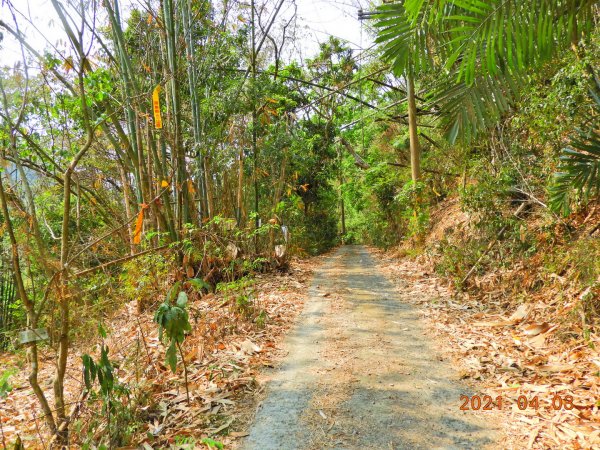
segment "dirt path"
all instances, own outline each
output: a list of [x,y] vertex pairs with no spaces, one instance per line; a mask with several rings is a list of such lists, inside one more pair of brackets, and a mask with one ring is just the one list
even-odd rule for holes
[[344,246],[334,253],[317,272],[310,287],[309,298],[295,328],[286,341],[287,356],[278,370],[273,371],[267,390],[267,398],[260,406],[248,437],[240,447],[244,449],[270,449],[363,448],[374,449],[493,448],[498,435],[486,413],[463,412],[459,410],[461,394],[474,394],[458,381],[458,377],[451,367],[437,356],[415,309],[403,301],[389,281],[381,274],[377,263],[364,246]]

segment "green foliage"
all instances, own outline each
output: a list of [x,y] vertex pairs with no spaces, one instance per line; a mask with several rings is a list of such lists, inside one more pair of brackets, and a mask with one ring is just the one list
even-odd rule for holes
[[[480,241],[478,242],[472,240],[465,244],[458,242],[451,242],[447,239],[443,239],[437,246],[434,252],[436,258],[435,271],[441,276],[450,278],[458,288],[465,275],[473,266],[485,248],[485,242]],[[480,265],[480,272],[486,266]]]
[[573,200],[573,191],[585,201],[589,198],[600,194],[600,132],[597,127],[597,116],[600,112],[600,97],[596,96],[596,117],[590,117],[591,126],[586,130],[579,129],[576,136],[571,142],[569,146],[563,149],[560,158],[560,162],[549,190],[550,196],[550,205],[553,210],[567,217],[570,213]]
[[115,386],[115,381],[113,371],[113,367],[108,357],[108,348],[106,345],[102,345],[100,358],[96,363],[90,355],[86,354],[82,356],[84,380],[87,389],[91,391],[93,383],[97,380],[100,386],[100,390],[103,395],[109,398],[112,393]]
[[171,369],[174,374],[176,372],[177,358],[177,346],[185,340],[186,333],[191,331],[191,325],[189,321],[189,315],[186,309],[188,298],[187,293],[181,290],[181,283],[177,281],[168,292],[165,300],[159,307],[154,316],[154,320],[159,326],[159,339],[167,341],[168,345],[166,353],[166,363]]
[[421,74],[432,67],[436,68],[437,76],[430,93],[430,104],[442,111],[442,123],[450,142],[460,141],[469,142],[499,120],[524,86],[523,73],[547,61],[559,51],[584,38],[593,27],[594,0],[570,1],[538,0],[526,3],[516,0],[482,2],[478,0],[436,2],[404,1],[381,5],[378,9],[378,42],[382,43],[384,59],[390,61],[395,72]]
[[500,0],[484,2],[476,0],[448,1],[447,9],[437,4],[438,13],[443,14],[444,28],[449,30],[450,35],[447,39],[451,47],[445,66],[449,69],[458,63],[457,78],[459,82],[462,78],[469,84],[475,80],[477,71],[490,76],[497,75],[504,71],[515,72],[531,67],[549,59],[558,49],[566,47],[591,29],[593,17],[592,8],[594,2],[588,0],[573,2],[565,0],[536,0],[525,3],[517,0]]
[[597,282],[597,277],[600,272],[600,244],[597,239],[589,237],[584,237],[571,245],[558,247],[555,252],[550,252],[544,255],[543,267],[548,276],[555,274],[565,275],[573,280],[577,279],[583,285],[587,287],[592,286]]
[[[84,384],[89,394],[88,401],[91,405],[98,400],[103,404],[99,415],[94,414],[90,423],[86,424],[87,435],[82,437],[81,442],[84,449],[107,447],[111,448],[128,444],[139,426],[138,408],[141,402],[145,402],[146,394],[138,398],[133,396],[130,387],[126,384],[119,382],[115,372],[115,363],[109,359],[109,349],[104,342],[107,334],[102,325],[98,324],[98,332],[102,340],[99,359],[95,360],[88,354],[82,354]],[[105,426],[105,432],[98,438],[96,428]],[[83,425],[80,421],[75,424],[76,431],[80,432]],[[93,388],[96,383],[100,386],[98,392]]]
[[153,254],[147,254],[135,260],[124,264],[123,270],[120,276],[119,288],[127,301],[135,300],[142,310],[142,305],[154,303],[157,296],[166,289],[165,281],[169,279],[169,274],[173,269],[175,265],[175,255]]
[[[473,215],[476,220],[476,226],[490,238],[508,223],[504,213],[508,202],[513,201],[513,190],[519,183],[519,173],[513,168],[504,165],[496,172],[485,159],[475,160],[472,170],[476,175],[477,181],[468,185],[460,193],[460,199],[463,210]],[[515,203],[519,204],[520,198]]]
[[212,289],[212,286],[208,283],[202,279],[198,278],[193,278],[186,281],[191,284],[190,285],[195,289],[200,292],[203,288],[209,291]]
[[383,44],[383,58],[392,62],[392,69],[397,75],[408,74],[417,74],[430,66],[434,55],[428,51],[428,40],[436,39],[432,35],[437,30],[430,26],[430,21],[427,17],[428,9],[409,9],[412,2],[407,1],[382,5],[378,7],[376,27],[378,27],[378,35],[375,41]]
[[246,318],[254,317],[258,318],[263,314],[262,318],[258,320],[263,322],[266,318],[264,315],[264,311],[260,311],[257,313],[254,300],[256,295],[254,288],[256,281],[248,275],[228,283],[220,283],[217,287],[217,291],[225,293],[225,302],[233,300],[234,310]]
[[201,442],[206,445],[211,449],[215,449],[222,450],[224,449],[224,445],[220,442],[214,440],[210,438],[203,438]]
[[407,231],[405,236],[409,238],[414,237],[421,237],[428,230],[429,222],[428,200],[425,198],[426,188],[425,183],[421,182],[414,183],[412,180],[405,184],[394,198],[394,199],[401,211],[401,215],[406,224]]
[[18,369],[12,368],[14,369],[8,369],[3,371],[0,375],[0,398],[4,398],[12,391],[12,387],[9,382],[10,377],[18,373]]

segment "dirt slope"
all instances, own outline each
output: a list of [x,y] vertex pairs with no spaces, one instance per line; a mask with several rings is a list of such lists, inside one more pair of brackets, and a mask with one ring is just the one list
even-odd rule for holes
[[288,353],[280,368],[272,372],[265,401],[260,406],[248,437],[240,446],[245,449],[367,448],[371,449],[494,448],[499,434],[493,426],[493,413],[460,412],[460,394],[474,394],[471,390],[460,382],[457,373],[435,352],[416,311],[381,273],[381,268],[364,246],[345,246],[337,250],[317,272],[310,287],[309,298],[295,328],[286,341]]

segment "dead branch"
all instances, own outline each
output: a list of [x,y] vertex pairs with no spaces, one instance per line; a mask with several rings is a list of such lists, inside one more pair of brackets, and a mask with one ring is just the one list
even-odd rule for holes
[[[472,267],[462,280],[460,285],[463,285],[470,277],[484,257],[487,255],[498,241],[501,238],[508,227],[508,224],[503,226],[497,235],[495,239],[490,242],[484,253],[480,256]],[[528,201],[524,201],[514,213],[514,216],[518,217],[518,215],[531,203]]]

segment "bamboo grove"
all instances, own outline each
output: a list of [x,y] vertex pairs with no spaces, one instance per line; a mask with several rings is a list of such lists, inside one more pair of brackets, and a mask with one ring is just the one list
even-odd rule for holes
[[218,282],[219,262],[243,254],[259,265],[283,259],[291,246],[306,252],[322,251],[335,242],[337,219],[328,214],[338,201],[330,181],[336,162],[334,125],[341,101],[334,96],[311,104],[326,91],[327,85],[351,80],[356,67],[350,51],[335,40],[322,45],[322,51],[305,70],[297,63],[282,62],[286,42],[296,32],[295,15],[278,16],[285,2],[243,5],[236,2],[182,1],[165,0],[129,5],[127,16],[117,0],[68,3],[52,0],[58,42],[49,37],[41,47],[20,30],[28,24],[16,5],[8,4],[9,15],[0,21],[3,35],[17,43],[20,55],[13,68],[5,68],[0,78],[1,108],[2,175],[0,181],[2,244],[9,256],[11,282],[3,282],[2,324],[15,294],[24,313],[11,315],[22,329],[48,328],[57,360],[52,390],[43,389],[38,379],[38,341],[26,343],[31,363],[29,381],[38,400],[46,426],[57,442],[66,442],[69,424],[64,383],[75,324],[84,320],[82,306],[107,293],[93,284],[101,277],[117,276],[123,263],[151,254],[173,253],[186,274],[195,273],[211,282]]

